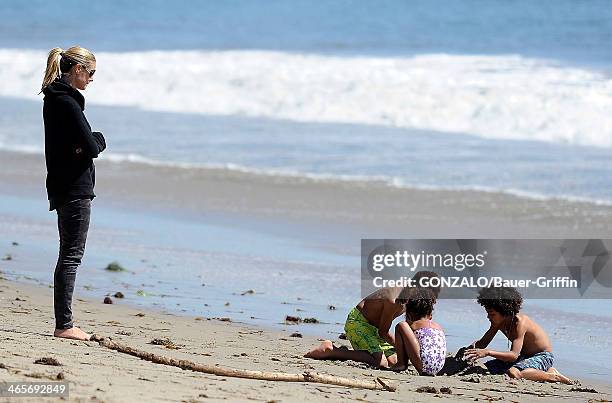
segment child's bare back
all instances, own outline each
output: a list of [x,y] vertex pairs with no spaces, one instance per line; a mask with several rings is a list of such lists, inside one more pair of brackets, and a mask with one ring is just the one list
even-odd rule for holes
[[383,288],[371,294],[359,302],[356,307],[366,319],[370,323],[376,327],[380,326],[381,319],[385,316],[389,316],[393,319],[397,318],[405,312],[404,305],[396,303],[396,300],[402,291],[402,288]]

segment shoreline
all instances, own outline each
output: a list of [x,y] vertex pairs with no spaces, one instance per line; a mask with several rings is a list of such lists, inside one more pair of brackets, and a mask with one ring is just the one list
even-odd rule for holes
[[[379,377],[390,380],[399,386],[396,392],[372,391],[317,384],[272,382],[206,375],[145,361],[106,349],[93,342],[76,342],[52,337],[52,308],[49,303],[53,291],[0,279],[0,306],[4,324],[0,332],[7,353],[1,360],[4,368],[0,368],[4,381],[25,382],[55,379],[60,371],[70,384],[70,401],[95,399],[112,402],[133,401],[138,398],[147,401],[187,400],[202,401],[222,399],[241,400],[302,400],[323,401],[330,400],[403,401],[407,398],[424,402],[445,401],[473,401],[477,398],[493,399],[506,398],[528,402],[555,401],[559,399],[611,399],[612,386],[590,382],[575,386],[509,380],[501,376],[471,374],[429,377],[375,370],[356,363],[305,359],[301,356],[318,342],[313,336],[289,337],[293,327],[280,331],[199,317],[180,316],[117,304],[108,305],[76,297],[74,311],[79,326],[133,347],[164,356],[190,360],[203,364],[253,370],[301,373],[306,370],[354,379],[367,380]],[[33,363],[37,358],[54,357],[62,366],[47,366]],[[426,386],[438,388],[449,387],[452,394],[416,392]],[[152,339],[169,337],[177,349],[151,344]],[[347,345],[345,340],[333,340],[336,345]],[[571,391],[572,387],[598,392]]]
[[[142,206],[147,210],[163,209],[179,215],[213,213],[270,219],[277,217],[297,224],[318,226],[330,223],[336,226],[345,226],[353,239],[368,238],[540,238],[607,238],[612,231],[612,206],[578,201],[528,199],[508,194],[479,191],[461,191],[394,188],[384,184],[370,184],[366,188],[357,182],[329,181],[317,181],[305,178],[273,177],[224,169],[203,169],[189,170],[172,167],[153,167],[142,163],[101,161],[97,161],[97,186],[98,202],[113,206]],[[44,156],[0,151],[0,159],[6,168],[0,173],[0,182],[11,195],[20,192],[35,193],[44,198]]]

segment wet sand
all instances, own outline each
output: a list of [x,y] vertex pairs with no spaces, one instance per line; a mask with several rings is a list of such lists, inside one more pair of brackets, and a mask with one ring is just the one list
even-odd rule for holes
[[[119,206],[140,206],[147,209],[168,209],[180,214],[203,214],[213,212],[237,215],[282,218],[291,222],[313,225],[338,224],[352,231],[353,238],[404,238],[408,237],[425,238],[548,238],[607,238],[612,232],[612,206],[561,200],[536,200],[501,193],[395,188],[383,183],[317,180],[306,178],[270,176],[224,169],[163,167],[131,162],[113,162],[102,159],[97,162],[96,194],[105,196],[98,202]],[[19,191],[36,192],[44,197],[44,159],[42,155],[0,151],[0,158],[3,168],[0,172],[0,191],[12,194]]]

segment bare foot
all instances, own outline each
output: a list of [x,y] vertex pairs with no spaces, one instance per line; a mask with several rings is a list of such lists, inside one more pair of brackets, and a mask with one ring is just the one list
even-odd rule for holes
[[86,341],[90,340],[91,336],[80,329],[76,327],[66,329],[56,329],[54,332],[54,337],[64,338],[78,340]]
[[556,380],[565,384],[572,385],[573,383],[573,381],[567,377],[563,375],[557,370],[553,367],[551,367],[547,372],[555,375],[556,376]]
[[333,350],[333,343],[329,340],[325,340],[316,348],[304,355],[305,358],[324,359],[328,357]]

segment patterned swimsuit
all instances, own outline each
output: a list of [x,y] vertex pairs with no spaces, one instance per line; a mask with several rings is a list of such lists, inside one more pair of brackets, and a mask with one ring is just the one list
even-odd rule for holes
[[431,375],[436,375],[443,367],[445,363],[446,353],[446,341],[444,332],[440,329],[429,327],[424,327],[413,331],[420,345],[420,355],[423,367],[422,368],[422,374]]

